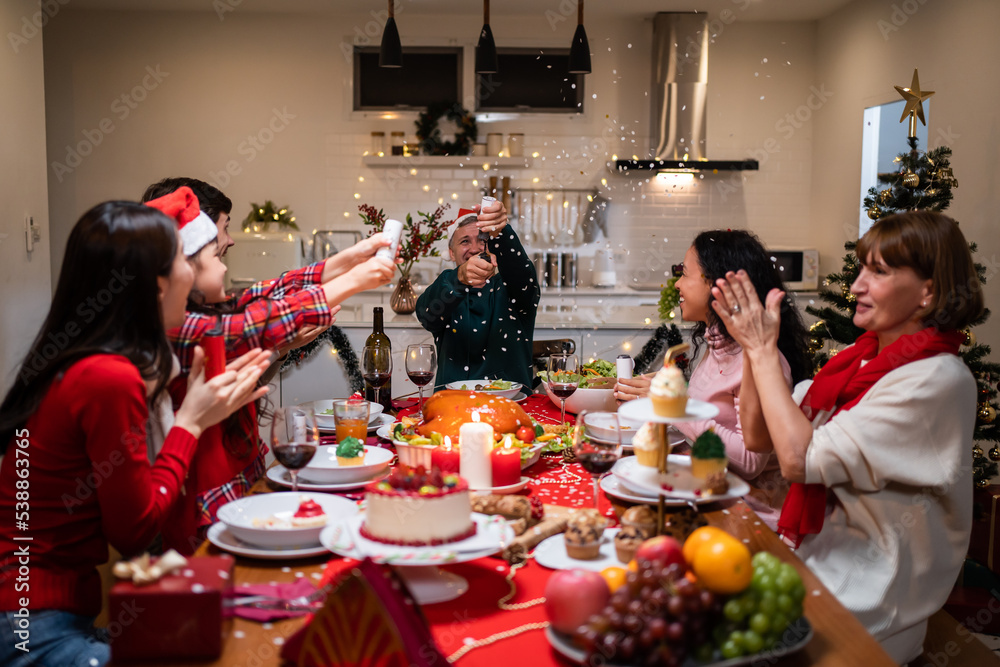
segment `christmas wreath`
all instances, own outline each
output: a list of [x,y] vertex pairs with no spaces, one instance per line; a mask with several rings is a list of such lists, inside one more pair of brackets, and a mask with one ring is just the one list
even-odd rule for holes
[[[416,133],[421,154],[426,155],[455,155],[462,156],[471,154],[471,148],[477,137],[477,124],[474,116],[464,109],[458,102],[452,104],[442,103],[428,106],[427,110],[420,113],[416,122]],[[455,136],[455,140],[451,142],[442,142],[439,120],[443,117],[456,123],[459,129]]]

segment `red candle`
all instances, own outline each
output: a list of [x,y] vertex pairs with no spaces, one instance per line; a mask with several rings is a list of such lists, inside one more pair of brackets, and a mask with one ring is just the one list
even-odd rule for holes
[[503,446],[494,448],[491,454],[492,476],[492,483],[494,487],[514,485],[519,482],[521,477],[521,460],[520,449],[512,447],[508,436]]
[[432,467],[438,467],[442,473],[458,473],[460,470],[460,451],[457,447],[453,447],[451,443],[450,438],[446,436],[445,441],[443,446],[434,448],[431,453],[431,459]]

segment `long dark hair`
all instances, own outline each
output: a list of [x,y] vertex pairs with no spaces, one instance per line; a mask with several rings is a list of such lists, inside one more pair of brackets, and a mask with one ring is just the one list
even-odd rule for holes
[[15,430],[23,425],[37,410],[52,381],[75,362],[90,355],[107,353],[123,355],[138,368],[143,378],[158,380],[153,398],[163,389],[171,371],[172,357],[158,300],[157,276],[169,276],[177,250],[176,223],[158,210],[134,202],[111,201],[94,206],[79,219],[69,237],[56,289],[45,321],[20,365],[17,378],[0,406],[0,453],[4,452]]
[[[756,236],[746,230],[713,230],[700,233],[694,240],[693,244],[706,279],[713,285],[729,271],[745,270],[754,285],[759,299],[764,304],[768,292],[775,288],[786,291],[774,262]],[[793,383],[812,377],[811,366],[807,353],[807,332],[800,315],[791,298],[786,296],[781,305],[781,322],[777,346],[789,364]],[[699,322],[693,332],[692,337],[695,343],[695,355],[703,342],[707,327],[715,327],[727,342],[734,340],[710,303],[715,299],[710,296],[708,311],[708,322]]]

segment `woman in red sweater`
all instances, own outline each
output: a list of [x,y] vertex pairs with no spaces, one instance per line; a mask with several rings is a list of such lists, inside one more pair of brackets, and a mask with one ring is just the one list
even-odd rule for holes
[[92,621],[101,608],[101,587],[97,567],[108,559],[108,543],[127,556],[143,551],[158,532],[183,483],[201,432],[267,391],[254,387],[270,356],[256,349],[230,365],[226,372],[206,382],[202,371],[203,353],[197,350],[186,397],[153,465],[147,459],[146,428],[150,407],[164,389],[173,361],[165,329],[180,325],[194,275],[183,253],[175,222],[156,209],[130,202],[106,202],[86,212],[71,231],[56,291],[48,314],[0,408],[0,590],[0,665],[103,665],[109,660],[109,648],[96,634]]

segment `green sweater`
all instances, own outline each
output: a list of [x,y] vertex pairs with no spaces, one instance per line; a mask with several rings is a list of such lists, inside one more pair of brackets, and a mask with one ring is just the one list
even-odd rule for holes
[[417,299],[416,314],[423,327],[433,334],[437,346],[438,362],[435,388],[441,388],[448,383],[461,380],[489,378],[510,380],[531,387],[533,375],[532,362],[532,344],[536,311],[541,296],[535,268],[512,228],[508,225],[496,239],[488,240],[488,250],[496,255],[498,272],[481,288],[473,288],[458,281],[456,268],[445,270]]

